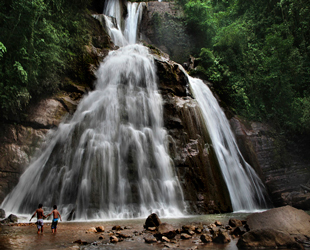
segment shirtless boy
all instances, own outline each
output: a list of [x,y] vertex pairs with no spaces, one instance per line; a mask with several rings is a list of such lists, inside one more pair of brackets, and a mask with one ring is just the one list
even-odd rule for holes
[[57,232],[57,224],[60,217],[60,221],[62,221],[61,216],[58,210],[57,209],[57,205],[55,205],[53,206],[54,210],[51,213],[47,215],[47,217],[51,215],[52,214],[53,214],[53,218],[51,227],[52,231],[52,233]]
[[41,233],[43,233],[43,218],[44,218],[48,217],[44,215],[43,206],[42,204],[39,204],[38,209],[37,208],[35,212],[32,216],[29,221],[31,221],[31,220],[35,215],[36,213],[37,215],[37,225],[38,231],[37,233],[39,234],[41,229]]

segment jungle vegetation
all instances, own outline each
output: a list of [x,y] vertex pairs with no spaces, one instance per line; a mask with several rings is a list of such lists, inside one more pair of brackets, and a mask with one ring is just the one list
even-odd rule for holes
[[[199,64],[193,74],[197,74],[212,82],[215,90],[220,97],[235,113],[253,120],[267,121],[284,132],[302,134],[310,134],[310,8],[308,0],[263,0],[259,1],[243,0],[175,0],[183,7],[186,15],[186,24],[192,35],[196,37],[196,54]],[[0,117],[7,119],[21,111],[32,100],[51,93],[59,88],[63,76],[73,74],[77,59],[83,54],[83,45],[87,43],[87,31],[85,27],[85,17],[88,5],[95,1],[87,0],[6,0],[0,2]]]
[[85,13],[87,13],[88,0],[6,0],[0,2],[0,115],[1,119],[8,119],[17,114],[33,100],[49,94],[58,89],[62,78],[65,74],[69,74],[73,72],[77,59],[83,52],[83,47],[87,39],[87,33],[85,27]]
[[202,75],[214,84],[214,88],[222,100],[237,113],[250,119],[268,122],[285,133],[296,134],[310,134],[310,128],[310,6],[308,0],[263,0],[259,1],[239,0],[177,0],[185,10],[187,26],[193,35],[197,37],[197,47],[196,56],[199,62],[196,71],[191,73]]

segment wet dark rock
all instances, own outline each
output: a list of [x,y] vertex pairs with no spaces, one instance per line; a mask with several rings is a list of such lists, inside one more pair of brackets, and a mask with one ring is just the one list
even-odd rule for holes
[[204,243],[208,243],[212,242],[212,236],[207,234],[202,234],[200,237],[201,241]]
[[290,235],[287,233],[275,230],[271,228],[267,228],[265,229],[256,229],[246,233],[238,240],[237,245],[239,249],[243,249],[264,248],[283,248],[304,249],[302,245],[296,242],[294,238]]
[[235,227],[237,228],[233,228],[230,233],[231,235],[240,236],[244,234],[245,233],[247,232],[243,230],[242,231],[240,227]]
[[104,232],[105,230],[104,226],[98,226],[97,228],[96,226],[96,231],[99,232]]
[[222,226],[222,223],[220,221],[216,221],[213,223],[217,226]]
[[112,230],[119,231],[124,229],[120,226],[120,225],[116,225],[112,227]]
[[11,214],[8,216],[9,222],[15,223],[18,222],[18,217],[16,215],[12,214]]
[[165,236],[170,239],[174,238],[176,236],[176,232],[174,228],[171,224],[165,223],[161,223],[158,227],[158,234],[162,235],[160,236]]
[[145,222],[144,227],[145,228],[147,229],[151,227],[151,228],[153,227],[157,228],[161,223],[161,222],[158,216],[156,215],[158,214],[152,213],[153,214],[149,215]]
[[239,227],[243,226],[242,221],[238,219],[232,218],[230,218],[229,221],[229,225],[232,227]]
[[84,241],[80,239],[75,241],[72,243],[76,243],[81,245],[85,245],[90,244],[86,241]]
[[5,211],[4,209],[0,209],[0,218],[5,218],[5,214],[6,216]]
[[214,231],[212,238],[213,243],[214,242],[223,244],[228,243],[232,240],[231,239],[227,231],[225,230],[219,229],[221,230]]
[[184,232],[195,231],[196,227],[193,225],[184,225],[183,224],[182,229]]
[[119,242],[119,239],[115,236],[110,236],[110,241],[111,243],[115,243]]

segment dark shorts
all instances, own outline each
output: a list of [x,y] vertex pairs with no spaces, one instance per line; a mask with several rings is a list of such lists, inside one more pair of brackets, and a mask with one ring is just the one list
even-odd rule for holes
[[51,229],[56,229],[57,228],[58,218],[57,219],[53,219],[52,222]]

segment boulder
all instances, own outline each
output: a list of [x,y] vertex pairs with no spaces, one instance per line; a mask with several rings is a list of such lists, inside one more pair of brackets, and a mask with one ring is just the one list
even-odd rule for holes
[[8,216],[9,222],[15,223],[18,222],[18,217],[15,215],[11,214]]
[[294,238],[290,235],[287,233],[282,232],[269,228],[265,229],[256,229],[246,233],[239,239],[237,243],[237,247],[240,249],[266,248],[286,248],[303,249],[302,245],[296,242]]
[[278,231],[282,231],[287,233],[291,235],[304,235],[310,238],[310,217],[307,213],[302,210],[297,209],[290,206],[288,206],[271,209],[262,213],[255,213],[247,217],[247,223],[251,231],[253,230],[260,229],[271,228]]
[[260,247],[294,247],[300,249],[302,247],[297,241],[301,243],[306,243],[310,237],[310,216],[302,210],[299,210],[290,206],[276,208],[260,213],[256,213],[247,217],[247,224],[250,230],[241,237],[238,242],[238,247],[243,248],[249,248],[253,246]]
[[161,223],[158,227],[158,232],[161,236],[165,236],[170,239],[174,238],[176,234],[176,232],[173,226],[167,223]]
[[153,214],[149,215],[145,222],[144,227],[144,228],[148,229],[150,227],[155,227],[157,228],[161,223],[161,222],[158,216],[156,215],[158,214],[152,213]]

